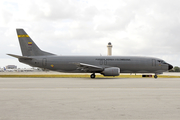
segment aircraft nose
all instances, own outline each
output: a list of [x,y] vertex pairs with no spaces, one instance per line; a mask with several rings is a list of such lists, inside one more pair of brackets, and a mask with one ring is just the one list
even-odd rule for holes
[[171,64],[168,64],[168,70],[171,70],[173,67]]

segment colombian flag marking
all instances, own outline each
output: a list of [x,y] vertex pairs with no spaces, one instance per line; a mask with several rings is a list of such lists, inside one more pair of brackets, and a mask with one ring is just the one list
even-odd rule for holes
[[51,67],[53,68],[54,66],[52,63]]
[[28,45],[32,45],[32,42],[28,42]]

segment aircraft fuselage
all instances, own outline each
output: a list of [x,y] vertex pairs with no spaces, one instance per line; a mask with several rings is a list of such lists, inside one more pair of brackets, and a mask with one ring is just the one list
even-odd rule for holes
[[[32,60],[20,58],[19,61],[27,64],[31,66],[43,68],[55,71],[64,72],[80,73],[85,72],[92,72],[83,68],[85,69],[78,69],[77,63],[82,63],[94,65],[99,66],[103,68],[116,67],[120,68],[120,73],[151,73],[160,74],[163,72],[167,71],[169,68],[169,64],[164,62],[165,63],[162,62],[163,60],[157,58],[149,57],[143,57],[123,56],[59,56],[54,55],[50,56],[31,56]],[[96,72],[102,72],[97,70]]]
[[90,77],[95,79],[95,73],[100,73],[105,76],[119,76],[120,73],[153,73],[156,75],[153,77],[157,78],[157,74],[160,74],[164,72],[173,68],[173,66],[158,58],[148,57],[126,56],[58,56],[54,54],[41,50],[29,36],[23,29],[17,29],[17,34],[21,49],[22,52],[22,56],[11,54],[7,54],[13,57],[18,58],[20,62],[27,64],[34,67],[38,67],[55,71],[63,72],[76,73],[92,73]]

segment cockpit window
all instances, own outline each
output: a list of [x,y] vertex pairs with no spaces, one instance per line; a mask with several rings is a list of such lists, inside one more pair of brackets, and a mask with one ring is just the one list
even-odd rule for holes
[[163,64],[167,64],[165,61],[161,60],[157,60],[158,62]]
[[164,61],[161,62],[164,64],[166,64],[166,62]]

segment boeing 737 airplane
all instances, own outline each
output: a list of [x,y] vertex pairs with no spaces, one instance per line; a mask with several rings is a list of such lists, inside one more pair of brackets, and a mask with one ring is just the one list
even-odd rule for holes
[[92,73],[89,77],[94,78],[96,77],[95,73],[99,73],[105,76],[119,76],[121,72],[122,73],[151,73],[155,74],[153,78],[157,78],[157,75],[169,70],[173,68],[173,66],[167,63],[163,60],[158,58],[150,57],[125,56],[60,56],[47,52],[41,50],[23,29],[17,29],[17,33],[22,53],[22,56],[18,55],[8,54],[9,55],[16,58],[21,62],[27,64],[31,66],[36,67],[47,69],[54,71],[64,72],[75,73]]

